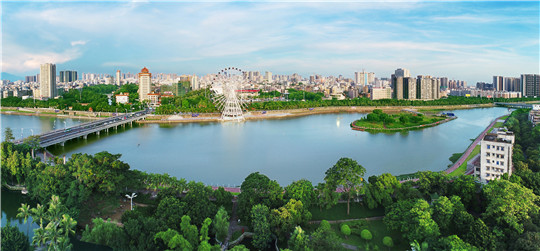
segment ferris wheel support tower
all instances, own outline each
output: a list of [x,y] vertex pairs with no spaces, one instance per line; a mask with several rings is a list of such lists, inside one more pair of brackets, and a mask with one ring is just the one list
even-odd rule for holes
[[230,67],[220,71],[214,79],[212,87],[217,94],[215,99],[216,107],[222,111],[221,119],[224,121],[243,121],[245,118],[242,110],[243,100],[236,93],[242,88],[243,84],[247,82],[244,77],[244,72],[238,68]]

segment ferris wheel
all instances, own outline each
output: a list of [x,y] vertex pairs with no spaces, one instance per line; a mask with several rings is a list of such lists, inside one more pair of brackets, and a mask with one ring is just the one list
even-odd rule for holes
[[212,89],[216,94],[214,100],[216,107],[222,112],[221,119],[228,121],[243,121],[244,119],[242,108],[245,104],[244,100],[238,94],[242,87],[248,82],[245,77],[245,72],[238,68],[234,67],[229,67],[219,71],[212,81]]

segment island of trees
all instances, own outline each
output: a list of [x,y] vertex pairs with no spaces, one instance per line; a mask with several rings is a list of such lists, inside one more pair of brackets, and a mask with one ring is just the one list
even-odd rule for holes
[[395,114],[388,114],[379,109],[375,109],[373,112],[362,118],[351,123],[351,129],[358,130],[376,132],[401,131],[420,129],[437,125],[454,119],[457,117],[451,116],[449,117],[445,115],[424,115],[423,113],[403,112]]
[[[241,193],[233,195],[222,188],[215,190],[201,183],[180,179],[164,174],[154,174],[131,170],[128,164],[120,161],[120,155],[103,152],[94,155],[74,154],[65,162],[58,158],[46,163],[31,156],[32,145],[13,145],[9,133],[5,133],[6,140],[1,145],[2,183],[27,186],[29,197],[37,201],[36,205],[21,204],[18,217],[25,220],[31,219],[39,225],[30,246],[25,233],[8,226],[2,228],[2,250],[28,250],[34,247],[46,247],[51,250],[70,250],[69,236],[75,232],[85,241],[108,246],[116,250],[218,250],[225,248],[232,250],[273,250],[277,248],[293,250],[338,250],[357,247],[363,250],[397,249],[408,250],[540,250],[540,127],[533,127],[527,119],[526,112],[517,110],[508,120],[507,127],[516,134],[514,161],[515,173],[481,186],[473,176],[450,177],[443,172],[419,172],[417,181],[400,182],[390,173],[364,178],[365,168],[350,158],[341,158],[324,173],[324,181],[316,185],[305,179],[295,181],[283,188],[276,181],[259,172],[248,174],[241,186]],[[119,207],[125,194],[138,193],[134,210]],[[109,219],[111,208],[123,211],[121,218]]]

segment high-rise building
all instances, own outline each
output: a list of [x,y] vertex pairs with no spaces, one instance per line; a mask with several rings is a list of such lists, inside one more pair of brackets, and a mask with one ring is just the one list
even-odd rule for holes
[[392,98],[400,100],[401,99],[409,99],[413,100],[416,99],[416,81],[414,78],[406,77],[397,77],[397,76],[393,74],[392,77],[392,87],[393,91]]
[[200,89],[200,86],[197,75],[193,75],[193,77],[191,79],[191,88],[192,90],[196,90]]
[[361,86],[369,85],[373,85],[375,81],[375,74],[372,72],[367,72],[363,70],[362,72],[355,72],[355,81],[356,85]]
[[138,75],[139,79],[139,101],[141,102],[145,100],[149,100],[148,94],[151,92],[151,79],[152,75],[146,67],[144,67]]
[[272,82],[272,72],[266,71],[265,74],[265,80],[270,83]]
[[78,78],[78,76],[77,71],[73,71],[67,70],[65,71],[60,71],[59,74],[59,82],[64,83],[68,83],[75,82]]
[[410,71],[407,69],[403,68],[399,68],[395,70],[395,76],[398,77],[410,77]]
[[493,76],[493,86],[496,91],[500,91],[504,90],[504,80],[503,76]]
[[40,66],[40,95],[42,99],[45,98],[43,99],[55,98],[57,95],[56,80],[56,65],[51,63],[46,63],[41,65]]
[[511,132],[498,131],[497,133],[487,133],[481,141],[480,160],[480,167],[475,167],[474,176],[479,177],[481,182],[486,183],[488,181],[500,178],[504,173],[508,173],[509,177],[512,173],[512,154],[514,139],[514,134]]
[[381,88],[376,87],[371,89],[371,98],[372,100],[387,99],[391,99],[392,97],[392,89],[388,87],[382,88]]
[[424,100],[428,100],[439,99],[440,97],[440,80],[436,78],[432,78],[431,76],[425,76],[419,75],[416,81],[416,99]]
[[439,78],[442,91],[443,90],[445,90],[449,88],[449,84],[448,79],[447,77],[442,77],[440,78]]
[[121,71],[119,70],[117,70],[116,75],[116,79],[115,79],[117,87],[118,86],[122,85],[121,84],[121,80],[122,80],[121,78],[122,74],[121,76]]
[[522,74],[521,77],[521,87],[522,96],[525,97],[539,97],[540,95],[540,74]]

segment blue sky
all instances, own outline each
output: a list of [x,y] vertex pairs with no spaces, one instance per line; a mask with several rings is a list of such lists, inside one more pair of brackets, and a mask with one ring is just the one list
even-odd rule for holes
[[364,69],[375,73],[377,77],[389,77],[397,67],[407,68],[415,75],[447,76],[452,79],[466,80],[470,85],[480,81],[491,82],[493,75],[518,76],[522,73],[539,73],[539,1],[517,2],[346,2],[328,3],[296,2],[114,2],[8,2],[2,1],[2,71],[21,76],[39,73],[39,64],[46,62],[57,62],[57,70],[76,70],[80,72],[113,73],[118,69],[124,72],[138,72],[144,65],[154,72],[204,75],[216,72],[225,67],[234,66],[247,70],[271,71],[275,74],[287,74],[298,73],[305,76],[315,73],[325,75],[352,77],[355,71]]

